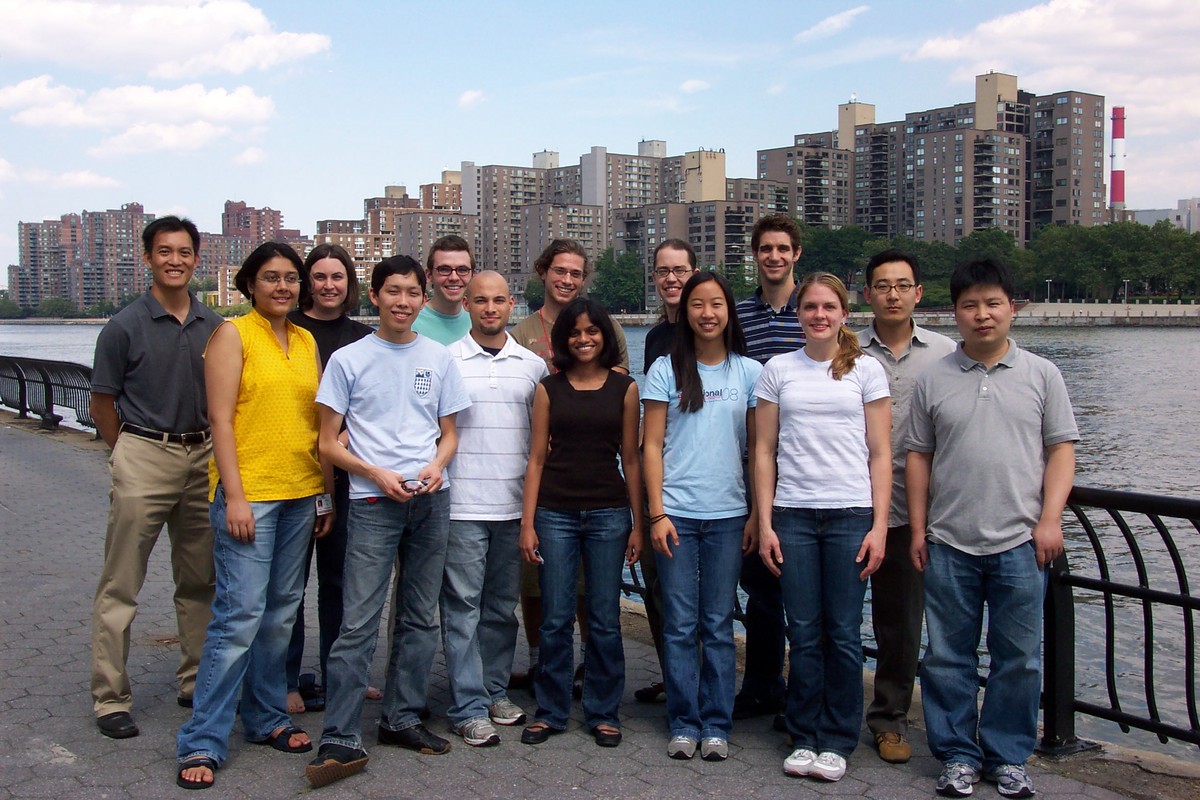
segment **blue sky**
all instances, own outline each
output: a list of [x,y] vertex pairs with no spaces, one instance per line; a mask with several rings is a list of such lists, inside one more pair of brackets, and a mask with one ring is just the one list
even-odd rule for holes
[[972,100],[974,75],[992,69],[1019,75],[1022,88],[1041,93],[1071,89],[1105,94],[1109,106],[1127,106],[1127,198],[1131,208],[1173,207],[1177,199],[1200,194],[1200,21],[1193,0],[999,0],[995,2],[756,2],[461,3],[246,0],[113,2],[81,0],[0,0],[0,282],[17,259],[16,224],[141,201],[153,213],[186,213],[205,230],[217,231],[226,198],[281,209],[286,223],[311,235],[319,218],[361,218],[363,197],[380,195],[385,184],[406,184],[412,193],[462,162],[529,165],[532,152],[554,149],[568,165],[594,145],[629,154],[641,139],[665,139],[670,153],[725,148],[729,177],[753,176],[756,149],[789,145],[793,134],[835,128],[837,105],[852,96],[876,105],[879,122],[901,118],[905,112]]

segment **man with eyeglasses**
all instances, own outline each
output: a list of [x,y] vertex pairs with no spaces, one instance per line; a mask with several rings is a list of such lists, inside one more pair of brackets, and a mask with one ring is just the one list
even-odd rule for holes
[[924,598],[923,578],[909,558],[910,532],[905,491],[906,438],[910,419],[911,400],[916,377],[927,367],[955,350],[955,343],[944,335],[916,326],[912,312],[922,296],[917,259],[897,250],[887,250],[874,256],[866,265],[863,292],[875,315],[871,324],[857,335],[863,350],[884,364],[891,388],[893,480],[885,559],[871,578],[873,628],[878,651],[873,700],[865,715],[882,761],[902,764],[911,758],[911,747],[906,739],[908,715],[919,658]]
[[430,291],[428,302],[413,323],[412,330],[444,345],[448,345],[462,338],[472,326],[469,317],[464,311],[463,302],[467,286],[475,271],[474,259],[467,241],[459,235],[451,234],[442,237],[435,241],[427,257],[426,268]]
[[196,267],[201,236],[192,221],[168,215],[151,222],[143,231],[144,261],[151,274],[151,288],[105,324],[97,339],[89,407],[99,434],[113,451],[109,463],[112,480],[103,565],[92,612],[91,692],[98,730],[110,738],[129,738],[140,734],[131,714],[132,700],[127,664],[132,625],[151,552],[165,523],[170,539],[180,648],[177,703],[190,708],[214,590],[213,536],[208,517],[208,465],[211,447],[202,356],[211,334],[224,320],[188,291]]

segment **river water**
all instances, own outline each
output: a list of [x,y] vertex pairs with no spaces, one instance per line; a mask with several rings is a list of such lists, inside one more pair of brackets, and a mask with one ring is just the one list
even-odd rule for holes
[[[1082,435],[1077,451],[1077,485],[1196,498],[1200,490],[1200,329],[1099,328],[1017,328],[1014,337],[1022,346],[1057,363],[1064,376]],[[1116,601],[1116,671],[1123,709],[1142,714],[1147,704],[1137,691],[1147,679],[1145,650],[1152,652],[1156,669],[1148,680],[1160,690],[1158,713],[1166,721],[1188,727],[1182,689],[1186,674],[1183,614],[1157,609],[1149,629],[1143,622],[1141,605]],[[91,364],[98,324],[4,324],[0,326],[0,354],[37,357]],[[1078,593],[1077,598],[1077,685],[1079,698],[1107,706],[1103,667],[1104,621],[1102,599],[1093,593]],[[1123,734],[1115,725],[1082,715],[1076,720],[1082,735],[1200,760],[1197,748],[1176,743],[1162,744],[1149,734]],[[1133,522],[1133,533],[1144,548],[1150,586],[1171,591],[1180,589],[1169,556],[1150,524]],[[1122,578],[1133,575],[1136,560],[1112,524],[1099,529],[1111,573]],[[1079,524],[1067,524],[1068,550],[1073,572],[1097,576],[1096,560]],[[1181,561],[1194,580],[1200,579],[1200,533],[1177,526],[1174,531]],[[631,362],[639,379],[647,327],[626,329]],[[1004,458],[1002,449],[980,457]],[[871,640],[869,617],[864,624],[864,635]],[[942,330],[956,339],[954,330]]]

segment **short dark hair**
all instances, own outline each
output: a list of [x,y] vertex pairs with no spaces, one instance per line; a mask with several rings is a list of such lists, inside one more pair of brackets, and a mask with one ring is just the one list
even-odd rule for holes
[[665,249],[671,249],[684,251],[686,253],[690,266],[694,269],[698,268],[697,256],[693,247],[690,243],[685,240],[678,238],[669,238],[662,242],[654,249],[651,260],[651,266],[652,270],[657,258],[659,252]]
[[864,284],[871,285],[874,270],[883,264],[894,262],[903,262],[909,265],[913,274],[914,283],[920,284],[920,273],[917,260],[914,256],[897,249],[887,249],[877,254],[869,260],[866,266],[864,276]]
[[142,239],[145,253],[150,254],[152,250],[156,236],[160,233],[186,232],[191,238],[194,250],[198,254],[200,248],[201,238],[197,227],[190,219],[169,215],[154,220],[145,226],[142,233]]
[[291,245],[280,242],[265,242],[253,251],[245,260],[235,276],[234,283],[241,293],[255,305],[253,295],[250,288],[262,267],[276,257],[283,257],[292,263],[298,271],[300,279],[300,304],[303,305],[310,297],[310,286],[308,268]]
[[583,270],[585,279],[589,273],[589,263],[587,253],[579,242],[569,239],[554,239],[541,253],[534,262],[534,271],[544,280],[548,270],[555,257],[560,254],[572,254],[583,258]]
[[794,249],[801,249],[801,232],[799,226],[793,218],[782,212],[761,217],[755,224],[752,230],[751,242],[752,250],[757,252],[762,234],[769,232],[783,232],[788,234]]
[[414,258],[406,255],[396,255],[380,261],[372,270],[371,283],[372,290],[377,294],[381,291],[388,277],[392,275],[402,275],[415,274],[422,292],[426,292],[426,277],[425,272]]
[[556,370],[566,371],[575,365],[575,358],[571,353],[568,344],[570,333],[574,328],[579,317],[586,315],[592,324],[596,325],[600,330],[603,342],[599,362],[605,367],[610,369],[620,364],[620,357],[614,325],[608,313],[599,302],[591,298],[581,297],[572,301],[560,312],[553,325],[550,336],[553,355],[552,362]]
[[1012,271],[1002,262],[989,257],[966,262],[957,266],[952,273],[950,280],[950,291],[952,303],[956,304],[960,295],[967,290],[979,286],[999,286],[1010,301],[1016,293]]
[[469,244],[465,238],[456,234],[451,234],[440,237],[433,243],[427,256],[426,269],[432,273],[433,267],[433,255],[438,252],[466,252],[470,260],[470,267],[475,268],[475,260]]
[[[346,299],[343,303],[343,313],[349,313],[358,309],[360,298],[360,290],[355,266],[347,251],[339,245],[332,243],[325,243],[316,246],[309,253],[304,262],[305,266],[311,275],[312,266],[318,261],[328,258],[332,258],[341,262],[346,269],[348,286]],[[300,303],[300,309],[306,311],[311,309],[313,305],[311,294]]]

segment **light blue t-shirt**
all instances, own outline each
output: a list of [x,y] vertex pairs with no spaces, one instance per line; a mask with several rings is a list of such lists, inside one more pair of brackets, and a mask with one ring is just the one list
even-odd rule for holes
[[642,399],[668,403],[663,455],[664,468],[663,491],[664,510],[667,514],[689,518],[723,519],[747,514],[748,508],[742,463],[747,438],[746,419],[747,410],[757,405],[754,388],[763,366],[751,358],[731,354],[726,362],[713,366],[698,364],[705,402],[698,412],[682,413],[670,356],[659,357],[647,372]]
[[412,330],[441,344],[448,346],[465,336],[470,329],[471,325],[470,317],[461,307],[455,315],[447,315],[437,311],[430,305],[426,304],[419,313],[412,325]]
[[[331,357],[317,391],[317,402],[345,416],[350,452],[366,462],[395,471],[407,479],[416,479],[420,471],[434,458],[440,433],[439,419],[470,407],[471,400],[457,367],[447,348],[422,335],[409,344],[393,344],[373,334],[336,351]],[[383,496],[378,486],[368,478],[350,474],[350,498],[355,499]],[[450,482],[449,469],[442,475],[446,487]]]

